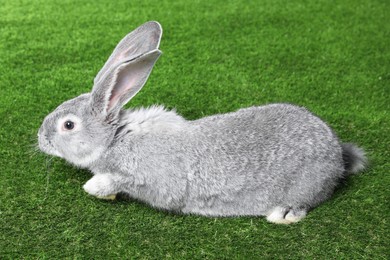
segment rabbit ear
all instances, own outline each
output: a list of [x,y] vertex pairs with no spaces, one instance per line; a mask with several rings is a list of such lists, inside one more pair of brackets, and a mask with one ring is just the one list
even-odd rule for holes
[[145,53],[149,52],[153,50],[158,49],[160,42],[162,31],[161,25],[158,22],[152,21],[144,24],[140,26],[133,31],[128,34],[120,41],[107,61],[103,67],[96,76],[94,80],[94,84],[97,84],[112,67],[116,67],[117,65],[122,63],[133,59]]
[[131,60],[123,63],[105,73],[106,74],[95,86],[92,92],[92,106],[94,111],[101,114],[104,117],[110,121],[117,115],[123,105],[124,105],[133,97],[134,97],[143,86],[148,78],[155,63],[161,54],[161,51],[156,49]]

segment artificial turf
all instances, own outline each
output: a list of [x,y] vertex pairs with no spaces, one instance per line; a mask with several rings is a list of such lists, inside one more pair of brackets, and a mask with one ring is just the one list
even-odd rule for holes
[[[386,0],[325,0],[193,1],[106,1],[68,0],[54,1],[36,0],[24,1],[4,0],[0,5],[0,169],[0,259],[32,258],[55,259],[64,257],[93,259],[124,258],[247,258],[292,259],[296,258],[319,259],[388,259],[389,229],[389,212],[390,80],[390,3]],[[366,150],[371,163],[368,170],[345,181],[331,199],[312,211],[302,222],[288,226],[270,224],[260,217],[214,218],[180,215],[156,210],[142,203],[126,200],[108,202],[89,197],[81,187],[91,176],[88,171],[76,168],[57,158],[50,159],[34,151],[37,131],[44,117],[60,103],[90,90],[94,77],[120,39],[131,30],[148,20],[158,20],[165,30],[160,48],[163,52],[147,84],[128,106],[147,106],[153,104],[164,104],[191,120],[212,114],[233,111],[239,108],[275,102],[289,102],[305,106],[328,122],[343,141],[355,142]]]

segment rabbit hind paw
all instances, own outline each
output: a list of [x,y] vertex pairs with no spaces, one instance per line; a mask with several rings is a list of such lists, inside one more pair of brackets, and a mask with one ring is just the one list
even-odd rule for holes
[[307,212],[305,209],[296,209],[285,207],[274,207],[267,216],[266,218],[269,222],[277,224],[290,224],[295,223],[299,221],[305,217]]

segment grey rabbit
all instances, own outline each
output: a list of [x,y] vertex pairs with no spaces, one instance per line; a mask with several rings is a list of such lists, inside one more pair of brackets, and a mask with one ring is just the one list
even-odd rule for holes
[[214,115],[191,121],[185,119],[174,111],[170,111],[161,106],[125,110],[121,108],[142,88],[161,53],[159,47],[162,31],[160,24],[156,22],[147,22],[130,33],[120,42],[95,78],[92,91],[65,102],[46,117],[38,133],[39,147],[45,153],[63,158],[76,166],[89,169],[94,175],[83,187],[86,192],[99,198],[114,199],[117,193],[122,193],[145,202],[156,208],[177,212],[210,216],[265,216],[269,222],[284,224],[294,223],[304,218],[309,210],[330,198],[340,180],[364,169],[367,161],[364,151],[355,145],[341,142],[327,124],[304,108],[289,104],[272,104],[242,109],[232,113]]

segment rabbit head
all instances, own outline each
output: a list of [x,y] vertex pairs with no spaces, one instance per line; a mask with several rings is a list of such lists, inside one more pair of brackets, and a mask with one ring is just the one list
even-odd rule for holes
[[92,91],[65,102],[58,107],[50,114],[45,119],[39,130],[38,137],[39,146],[42,151],[48,154],[61,157],[78,166],[86,167],[98,159],[104,150],[109,146],[113,139],[116,131],[121,109],[131,98],[135,96],[145,83],[154,65],[161,53],[158,49],[162,33],[161,26],[156,22],[149,22],[140,26],[121,40],[103,67],[95,77]]

